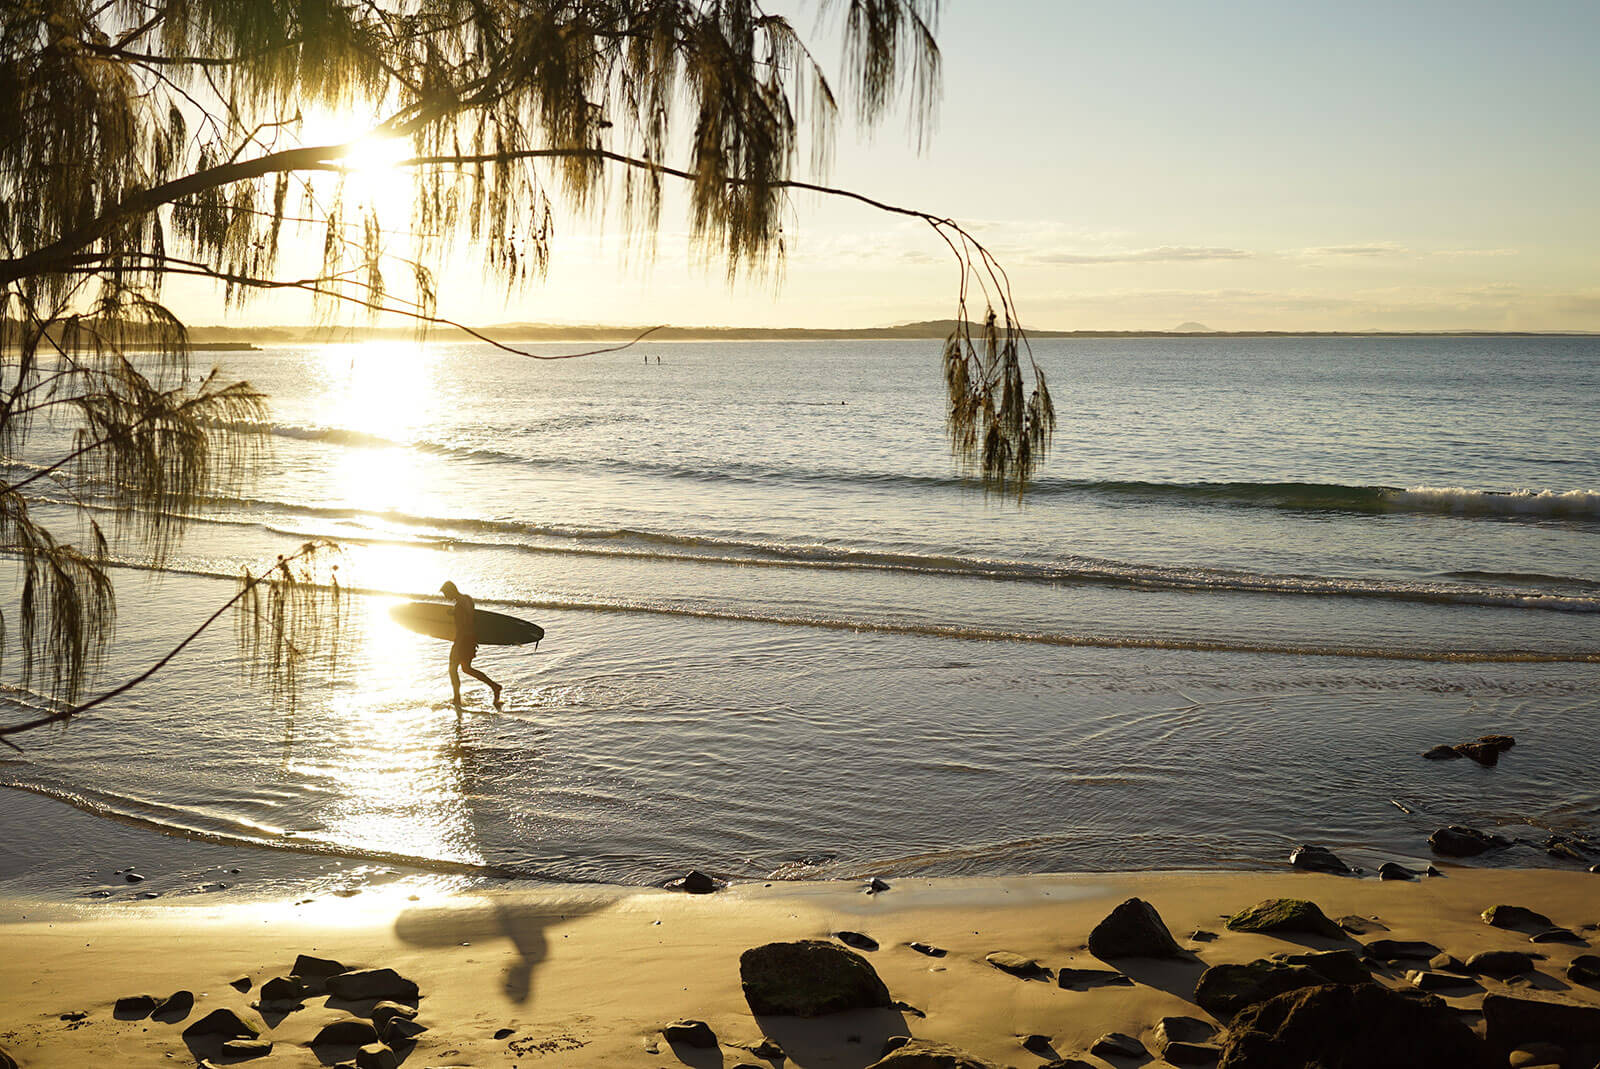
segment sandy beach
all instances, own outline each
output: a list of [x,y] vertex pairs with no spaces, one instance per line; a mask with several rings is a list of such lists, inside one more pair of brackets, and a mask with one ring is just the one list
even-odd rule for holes
[[[743,884],[709,895],[605,886],[562,886],[414,899],[401,888],[302,904],[94,905],[4,903],[6,954],[0,964],[0,1043],[22,1066],[179,1065],[192,1058],[181,1032],[215,1009],[230,1008],[252,1021],[262,983],[287,974],[299,953],[334,959],[352,968],[390,968],[419,985],[417,1023],[427,1026],[404,1061],[412,1066],[547,1065],[729,1066],[782,1064],[752,1053],[765,1037],[779,1044],[789,1065],[859,1067],[873,1063],[896,1034],[950,1044],[997,1065],[1029,1067],[1072,1056],[1097,1066],[1147,1065],[1149,1058],[1102,1058],[1084,1053],[1105,1033],[1123,1032],[1153,1047],[1152,1027],[1165,1016],[1190,1016],[1221,1025],[1193,1002],[1196,984],[1206,967],[1310,950],[1356,949],[1376,938],[1425,941],[1463,961],[1484,950],[1534,951],[1534,971],[1498,978],[1482,975],[1438,993],[1481,1033],[1480,1002],[1494,992],[1600,1008],[1600,991],[1565,977],[1600,927],[1596,876],[1588,873],[1450,868],[1440,877],[1398,882],[1305,873],[1140,873],[897,881],[874,895],[857,883]],[[740,958],[745,949],[778,940],[837,940],[840,931],[866,934],[878,947],[861,951],[890,990],[898,1008],[854,1011],[814,1018],[753,1016],[740,989]],[[1090,931],[1119,903],[1136,896],[1151,903],[1187,954],[1184,958],[1096,960],[1085,946]],[[1331,918],[1360,917],[1387,927],[1346,938],[1228,931],[1225,918],[1264,899],[1310,898]],[[329,1064],[338,1052],[307,1046],[323,1026],[350,1014],[311,996],[298,1011],[264,1016],[271,1053],[257,1065]],[[1580,941],[1531,944],[1527,931],[1491,927],[1480,914],[1503,903],[1528,907],[1575,933]],[[195,993],[194,1008],[178,1023],[113,1018],[115,1000],[142,993],[164,998],[179,989]],[[718,1043],[705,1049],[665,1041],[661,1028],[684,1018],[705,1021]],[[1117,969],[1133,982],[1065,989],[1055,978],[1064,969]],[[985,960],[997,951],[1034,959],[1049,974],[1022,980]],[[1383,985],[1407,987],[1406,972],[1428,964],[1368,962]],[[1038,1054],[1021,1045],[1030,1034],[1048,1039]],[[946,951],[938,958],[911,948],[913,941]]]

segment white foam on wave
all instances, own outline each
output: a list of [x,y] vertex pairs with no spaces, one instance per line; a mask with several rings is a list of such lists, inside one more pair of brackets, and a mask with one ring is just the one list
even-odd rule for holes
[[1490,491],[1456,487],[1417,486],[1403,490],[1387,491],[1382,495],[1384,503],[1392,508],[1466,515],[1534,516],[1600,519],[1600,491],[1584,490],[1558,491],[1544,490]]

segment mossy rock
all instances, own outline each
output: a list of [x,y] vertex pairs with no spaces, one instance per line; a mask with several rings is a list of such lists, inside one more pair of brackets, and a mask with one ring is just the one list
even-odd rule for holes
[[889,1008],[892,1002],[889,992],[867,959],[834,943],[817,939],[792,942],[776,942],[746,950],[740,957],[740,974],[743,991],[752,1012],[758,1015],[787,1015],[811,1017],[854,1009]]
[[1343,931],[1321,911],[1316,904],[1307,900],[1282,898],[1266,900],[1236,914],[1227,920],[1226,927],[1234,931],[1269,933],[1286,932],[1303,932],[1337,939],[1345,937]]

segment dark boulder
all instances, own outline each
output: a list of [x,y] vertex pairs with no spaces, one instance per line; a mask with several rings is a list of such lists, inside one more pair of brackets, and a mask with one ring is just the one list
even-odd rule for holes
[[1428,960],[1439,954],[1441,949],[1429,942],[1410,940],[1376,939],[1363,946],[1363,955],[1370,959],[1385,962],[1392,962],[1404,959]]
[[1088,939],[1088,949],[1095,957],[1105,960],[1121,957],[1182,958],[1185,953],[1174,939],[1154,907],[1139,898],[1130,898],[1119,905],[1090,932]]
[[1422,753],[1423,757],[1433,760],[1449,760],[1458,759],[1462,756],[1453,745],[1439,744]]
[[322,1028],[310,1042],[312,1048],[345,1046],[358,1047],[379,1041],[377,1031],[370,1022],[359,1018],[350,1017],[330,1023]]
[[241,976],[229,982],[229,985],[241,993],[250,991],[252,984],[252,980],[247,976]]
[[1355,950],[1340,950],[1273,955],[1273,960],[1292,965],[1310,968],[1331,983],[1363,983],[1372,981],[1372,975]]
[[919,953],[933,957],[944,957],[947,952],[945,949],[918,941],[914,941],[907,944],[908,947]]
[[1485,997],[1482,1006],[1486,1040],[1496,1055],[1503,1059],[1515,1048],[1531,1042],[1558,1040],[1569,1051],[1571,1065],[1591,1066],[1600,1055],[1600,1007],[1491,994]]
[[1339,874],[1349,874],[1352,870],[1328,848],[1318,845],[1299,845],[1291,853],[1289,859],[1292,866],[1303,870]]
[[1500,950],[1491,950],[1472,955],[1465,964],[1466,969],[1474,973],[1496,976],[1508,976],[1529,972],[1534,968],[1531,956],[1520,951]]
[[998,951],[987,954],[984,960],[993,967],[1014,976],[1024,979],[1049,979],[1049,971],[1036,960],[1015,953],[1004,951]]
[[1463,975],[1429,970],[1408,970],[1404,976],[1408,983],[1420,990],[1429,992],[1479,986],[1471,978]]
[[195,1000],[193,993],[187,990],[179,990],[161,1002],[150,1014],[152,1019],[166,1023],[175,1023],[187,1017],[193,1008]]
[[1600,956],[1589,954],[1577,956],[1568,966],[1565,974],[1568,979],[1580,984],[1592,986],[1600,985]]
[[1380,866],[1378,873],[1380,880],[1413,880],[1417,877],[1412,871],[1394,862],[1386,862]]
[[1479,741],[1465,743],[1459,744],[1454,748],[1458,753],[1486,767],[1492,767],[1497,764],[1501,751],[1500,747]]
[[245,1019],[231,1009],[219,1008],[189,1025],[182,1033],[184,1040],[190,1041],[205,1037],[241,1038],[255,1039],[265,1028]]
[[377,1041],[360,1046],[354,1060],[356,1069],[398,1069],[400,1062],[395,1052],[385,1044]]
[[396,1017],[415,1018],[418,1012],[416,1008],[393,1001],[385,1000],[376,1003],[366,1016],[373,1021],[375,1027],[381,1030],[388,1021]]
[[416,1001],[420,993],[416,983],[401,976],[390,968],[346,971],[326,978],[327,991],[334,997],[348,1001],[385,1000]]
[[1491,1069],[1483,1045],[1444,1002],[1430,995],[1397,992],[1376,984],[1311,987],[1282,994],[1242,1011],[1225,1034],[1220,1069],[1273,1069],[1314,1065],[1322,1069]]
[[1324,984],[1328,981],[1322,974],[1307,967],[1266,960],[1258,960],[1245,964],[1221,964],[1207,968],[1200,978],[1194,994],[1194,1002],[1220,1020],[1230,1019],[1246,1007],[1291,990]]
[[1085,989],[1102,986],[1130,986],[1134,983],[1131,978],[1119,972],[1111,970],[1081,969],[1062,967],[1057,972],[1057,982],[1060,987],[1068,989]]
[[241,1061],[264,1057],[271,1053],[273,1045],[270,1041],[258,1039],[228,1039],[221,1044],[220,1052],[222,1057],[231,1061]]
[[1586,945],[1586,941],[1576,933],[1567,928],[1557,927],[1551,927],[1535,933],[1531,936],[1529,941],[1535,943],[1544,943],[1557,942]]
[[113,1018],[120,1020],[138,1020],[149,1016],[160,1004],[160,1000],[148,994],[142,994],[117,999],[113,1007]]
[[877,951],[880,945],[878,941],[862,933],[851,931],[840,931],[833,934],[838,940],[855,949],[869,951]]
[[324,978],[348,971],[348,967],[334,959],[326,959],[304,954],[298,954],[291,969],[292,974],[303,979],[314,977]]
[[724,881],[720,881],[698,870],[692,870],[682,877],[668,881],[664,886],[669,889],[678,890],[693,894],[705,894],[712,893],[727,885]]
[[870,895],[880,893],[889,890],[891,885],[880,878],[876,877],[872,877],[865,883],[864,892]]
[[1144,1058],[1147,1054],[1145,1046],[1137,1039],[1124,1033],[1112,1032],[1101,1036],[1090,1046],[1089,1053],[1105,1058]]
[[710,1049],[718,1046],[718,1040],[713,1030],[703,1020],[681,1019],[662,1028],[663,1037],[670,1043],[679,1044],[700,1049]]
[[809,1017],[855,1009],[888,1008],[893,1003],[888,991],[869,962],[862,956],[828,941],[806,940],[794,942],[775,942],[746,950],[740,957],[740,975],[744,996],[756,1015],[789,1015]]
[[1544,930],[1553,927],[1553,922],[1547,917],[1535,911],[1523,907],[1510,905],[1495,905],[1483,911],[1482,918],[1485,923],[1495,927],[1505,929]]
[[390,1019],[380,1027],[380,1039],[392,1048],[397,1048],[412,1041],[414,1037],[428,1030],[427,1027],[409,1018],[396,1016]]
[[1212,1042],[1217,1031],[1210,1024],[1193,1017],[1174,1016],[1162,1018],[1153,1028],[1149,1048],[1152,1053],[1173,1065],[1205,1065],[1216,1061],[1221,1050]]
[[1388,927],[1374,918],[1367,918],[1356,915],[1346,915],[1338,919],[1338,925],[1343,931],[1355,935],[1362,935],[1380,931],[1389,931]]
[[1509,841],[1498,835],[1490,834],[1466,826],[1452,825],[1435,831],[1429,838],[1429,843],[1434,852],[1445,856],[1458,857],[1476,856],[1489,850],[1503,848],[1510,845]]
[[1266,900],[1236,914],[1228,919],[1226,926],[1229,930],[1253,932],[1301,932],[1335,938],[1344,938],[1341,928],[1331,920],[1312,901],[1282,898]]
[[1047,1057],[1053,1054],[1052,1042],[1049,1036],[1037,1033],[1024,1036],[1019,1043],[1026,1050],[1042,1057]]
[[992,1063],[952,1046],[915,1039],[910,1039],[872,1064],[868,1069],[997,1069]]
[[259,990],[260,1001],[263,1005],[274,1004],[299,1004],[305,995],[300,979],[293,977],[275,977],[263,983]]
[[1429,959],[1428,967],[1433,970],[1465,974],[1469,972],[1465,964],[1453,955],[1442,952]]

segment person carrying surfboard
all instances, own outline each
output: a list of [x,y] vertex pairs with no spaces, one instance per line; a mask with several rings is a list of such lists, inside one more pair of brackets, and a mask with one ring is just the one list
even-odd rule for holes
[[492,691],[494,708],[502,708],[502,687],[472,665],[478,646],[475,625],[475,604],[473,599],[460,591],[452,581],[446,581],[440,588],[441,593],[452,600],[455,625],[455,634],[450,653],[449,674],[454,694],[454,703],[458,706],[462,704],[460,673],[462,671],[488,685]]

